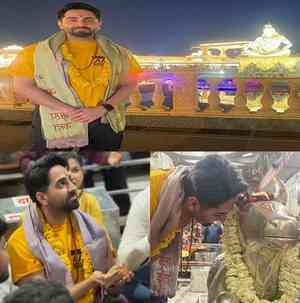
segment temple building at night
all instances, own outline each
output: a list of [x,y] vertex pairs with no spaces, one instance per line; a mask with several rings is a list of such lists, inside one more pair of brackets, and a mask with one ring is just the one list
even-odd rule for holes
[[[134,54],[144,71],[139,81],[137,89],[130,97],[127,110],[128,122],[127,132],[129,136],[127,140],[128,144],[124,148],[139,148],[139,144],[144,150],[146,142],[137,139],[138,133],[137,129],[150,130],[156,139],[148,142],[150,150],[155,149],[152,142],[157,142],[158,149],[166,142],[159,137],[164,133],[169,135],[171,130],[175,135],[171,145],[178,144],[182,148],[182,144],[175,139],[180,128],[183,140],[187,140],[192,129],[198,136],[201,131],[214,131],[222,133],[230,131],[230,138],[235,133],[245,132],[245,140],[247,140],[249,130],[254,128],[273,140],[272,130],[281,130],[283,138],[287,139],[287,133],[294,132],[298,132],[298,123],[292,123],[298,121],[300,108],[299,104],[300,88],[300,58],[292,51],[292,43],[270,24],[265,24],[261,36],[251,41],[241,41],[200,43],[193,46],[189,54],[180,56],[157,56]],[[32,107],[31,103],[16,96],[13,92],[11,79],[6,76],[6,68],[23,47],[17,46],[9,46],[0,50],[0,73],[2,77],[0,83],[0,111],[10,111],[3,114],[4,119],[8,119],[14,123],[20,120],[30,122]],[[191,147],[196,144],[188,142]],[[293,140],[298,136],[294,133]],[[131,128],[133,128],[131,141]]]

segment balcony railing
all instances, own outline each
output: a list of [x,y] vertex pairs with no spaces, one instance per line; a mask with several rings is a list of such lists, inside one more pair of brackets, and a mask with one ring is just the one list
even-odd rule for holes
[[[259,78],[251,79],[235,77],[234,78],[216,77],[205,79],[206,85],[198,85],[201,78],[201,73],[193,68],[175,68],[167,72],[148,72],[140,82],[136,90],[130,99],[131,103],[127,111],[132,114],[154,115],[195,116],[208,116],[274,118],[300,118],[300,102],[298,92],[300,88],[300,78]],[[231,82],[229,89],[222,87],[222,83]]]
[[0,110],[32,110],[34,107],[29,101],[15,94],[13,87],[13,81],[11,77],[7,76],[1,76],[0,79]]
[[[300,99],[298,93],[300,89],[300,78],[257,78],[253,79],[239,78],[214,77],[206,79],[202,79],[202,86],[198,84],[201,79],[201,73],[195,68],[174,68],[167,72],[151,71],[146,71],[139,81],[139,85],[130,97],[130,103],[128,107],[128,114],[171,116],[222,116],[226,117],[233,116],[245,117],[270,118],[278,117],[285,118],[300,118]],[[33,106],[29,101],[16,95],[13,90],[12,79],[9,77],[1,77],[0,82],[0,109],[21,110],[32,110]],[[222,89],[222,83],[229,81],[231,82],[229,89]]]
[[[269,146],[275,150],[298,148],[300,143],[300,78],[277,77],[263,78],[255,78],[227,77],[225,73],[208,77],[197,67],[178,67],[165,71],[147,70],[139,80],[139,85],[130,97],[127,109],[127,126],[122,146],[123,150],[185,150],[197,148],[207,149],[226,148],[242,149],[249,146],[262,150]],[[29,142],[32,105],[28,100],[21,99],[13,93],[12,81],[9,77],[0,78],[0,132],[10,132],[13,136],[0,140],[0,145],[11,151],[18,149]]]

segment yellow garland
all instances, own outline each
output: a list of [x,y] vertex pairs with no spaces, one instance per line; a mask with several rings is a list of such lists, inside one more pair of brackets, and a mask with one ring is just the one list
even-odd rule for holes
[[[69,257],[69,253],[68,249],[65,249],[62,239],[60,239],[55,231],[54,227],[44,221],[43,224],[43,234],[45,238],[50,245],[60,258],[66,267],[69,273],[72,274],[72,267],[71,258]],[[80,234],[75,230],[75,243],[78,243],[81,251],[81,255],[83,274],[82,280],[88,279],[92,274],[94,270],[91,258],[88,251],[85,247],[82,239]],[[84,299],[84,303],[90,303],[94,302],[94,297],[95,293],[93,289],[88,292]],[[70,218],[66,220],[73,220]],[[74,281],[75,283],[79,281]]]
[[171,242],[175,239],[178,229],[177,226],[174,230],[170,231],[170,233],[165,236],[160,242],[158,245],[158,246],[151,250],[151,257],[154,257],[160,254],[162,250],[163,250],[170,246]]
[[228,215],[224,227],[224,260],[226,268],[226,273],[225,282],[227,287],[231,292],[233,294],[237,296],[241,303],[268,303],[272,302],[277,303],[295,303],[300,295],[300,261],[298,257],[298,247],[289,248],[281,264],[279,276],[279,289],[282,294],[281,298],[277,300],[271,301],[264,299],[260,299],[256,294],[253,278],[250,274],[246,264],[244,263],[242,255],[242,249],[240,241],[240,234],[237,211],[233,210]]

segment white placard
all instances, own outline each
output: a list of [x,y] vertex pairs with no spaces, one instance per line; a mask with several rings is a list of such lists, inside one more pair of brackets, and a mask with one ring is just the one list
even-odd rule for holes
[[13,202],[16,207],[24,207],[28,205],[32,200],[31,200],[30,196],[26,195],[22,196],[20,196],[14,197],[12,198]]
[[12,213],[4,215],[5,222],[9,224],[10,223],[15,223],[19,222],[20,218],[20,213]]

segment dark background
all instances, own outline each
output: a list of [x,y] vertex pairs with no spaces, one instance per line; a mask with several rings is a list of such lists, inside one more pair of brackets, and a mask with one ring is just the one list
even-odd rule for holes
[[[190,48],[200,42],[235,41],[252,40],[261,35],[264,24],[271,22],[275,29],[285,36],[294,44],[293,52],[300,51],[300,0],[279,1],[275,0],[234,0],[230,1],[220,0],[151,0],[95,0],[86,2],[96,6],[103,11],[104,32],[116,41],[131,49],[134,53],[144,55],[183,55],[190,54]],[[53,0],[1,0],[0,19],[0,48],[12,44],[24,45],[41,39],[56,31],[56,12],[61,6],[71,1]]]

